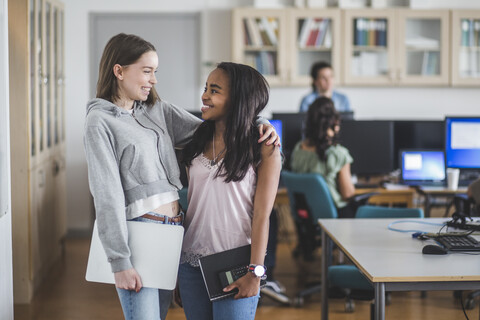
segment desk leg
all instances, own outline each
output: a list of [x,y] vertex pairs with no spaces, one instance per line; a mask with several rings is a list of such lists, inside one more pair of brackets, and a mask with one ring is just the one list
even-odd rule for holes
[[321,272],[322,270],[321,277],[321,320],[328,320],[328,287],[327,278],[329,259],[331,253],[330,252],[331,247],[330,243],[331,241],[329,237],[327,236],[326,232],[322,230],[322,263]]
[[384,320],[385,318],[385,283],[374,283],[375,291],[375,314],[374,319],[377,320]]
[[430,195],[426,194],[425,195],[425,202],[424,207],[425,211],[424,214],[426,218],[430,217],[431,204],[429,203],[431,202]]

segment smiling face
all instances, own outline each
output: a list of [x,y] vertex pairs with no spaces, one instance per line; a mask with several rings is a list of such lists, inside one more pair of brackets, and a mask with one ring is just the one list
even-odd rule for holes
[[155,73],[158,67],[158,57],[155,51],[148,51],[141,56],[135,63],[129,65],[123,66],[116,64],[114,67],[114,73],[118,80],[119,98],[118,100],[114,102],[118,106],[129,109],[132,107],[135,100],[146,101],[150,92],[150,91],[157,81],[155,75]]
[[213,70],[208,77],[202,98],[203,106],[201,110],[202,112],[202,118],[205,120],[212,120],[217,121],[226,120],[226,117],[229,105],[230,89],[228,76],[224,70],[218,68]]

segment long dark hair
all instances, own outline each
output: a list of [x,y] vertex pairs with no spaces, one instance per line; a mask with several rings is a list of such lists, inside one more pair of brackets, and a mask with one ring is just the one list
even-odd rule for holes
[[[228,76],[230,89],[229,106],[226,118],[226,129],[224,135],[224,139],[227,150],[223,161],[219,166],[216,176],[225,177],[224,182],[239,181],[243,179],[251,165],[257,166],[261,159],[260,149],[261,145],[257,143],[259,136],[255,120],[259,113],[265,108],[269,98],[269,85],[263,76],[253,68],[245,65],[228,62],[222,62],[216,67],[223,70]],[[215,128],[215,122],[206,120],[201,124],[184,150],[182,160],[187,166],[191,165],[193,159],[203,152],[208,142],[212,139]]]
[[[311,104],[306,115],[305,126],[305,137],[310,145],[314,145],[319,158],[322,160],[326,160],[326,151],[331,145],[335,145],[337,142],[337,137],[335,127],[339,125],[340,119],[338,112],[335,109],[333,101],[327,97],[319,97]],[[332,129],[335,134],[332,138],[327,135],[327,129]]]
[[[97,82],[96,95],[97,98],[101,98],[112,102],[119,98],[118,91],[118,82],[113,70],[114,65],[117,64],[124,66],[135,63],[144,53],[152,51],[156,52],[155,47],[149,42],[136,35],[121,33],[112,37],[108,42],[103,52],[99,67],[99,77]],[[151,107],[159,98],[159,97],[154,87],[152,87],[145,104]]]

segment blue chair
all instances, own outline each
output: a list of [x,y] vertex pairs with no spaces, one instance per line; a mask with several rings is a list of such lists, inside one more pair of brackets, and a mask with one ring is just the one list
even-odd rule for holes
[[317,222],[319,218],[337,218],[337,210],[329,191],[327,184],[321,175],[317,174],[299,174],[286,171],[282,171],[281,175],[281,179],[287,190],[292,216],[297,230],[298,240],[298,244],[294,252],[294,257],[302,256],[304,260],[313,261],[313,253],[316,248],[320,246],[320,228]]
[[[313,251],[321,245],[320,236],[320,229],[317,222],[319,218],[337,218],[337,210],[331,196],[327,185],[323,177],[317,174],[299,174],[286,171],[282,171],[281,175],[281,179],[287,190],[292,216],[296,227],[298,238],[298,243],[296,248],[293,253],[294,257],[302,256],[304,260],[313,261]],[[316,283],[304,290],[300,291],[293,300],[294,305],[298,307],[303,305],[304,297],[321,291],[321,283]]]
[[[327,276],[328,278],[329,285],[344,290],[346,296],[345,309],[346,312],[354,312],[354,305],[351,294],[354,289],[361,293],[356,298],[367,300],[373,299],[374,295],[373,287],[367,279],[363,275],[355,265],[336,265],[329,267]],[[423,210],[418,208],[403,208],[383,207],[366,205],[359,207],[356,213],[356,218],[424,218]],[[371,310],[373,311],[373,303]],[[371,314],[373,317],[373,312]]]

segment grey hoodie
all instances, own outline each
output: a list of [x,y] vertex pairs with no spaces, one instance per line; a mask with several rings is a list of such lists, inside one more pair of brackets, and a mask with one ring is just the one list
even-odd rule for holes
[[84,140],[88,169],[89,186],[94,199],[99,235],[114,273],[131,268],[126,220],[134,217],[126,217],[126,207],[133,202],[157,194],[181,189],[180,174],[174,148],[184,146],[202,121],[183,109],[163,101],[159,101],[152,107],[148,107],[141,103],[135,103],[133,115],[123,109],[104,99],[93,99],[87,105]]
[[[112,272],[122,271],[131,268],[130,253],[126,220],[136,218],[127,216],[125,207],[134,202],[156,194],[181,190],[180,174],[174,148],[184,146],[192,137],[201,120],[183,109],[164,101],[160,101],[150,108],[139,102],[135,102],[133,115],[121,108],[106,100],[97,98],[88,102],[84,138],[84,142],[88,168],[88,175],[90,190],[93,195],[99,236],[111,266]],[[257,125],[269,122],[263,118],[257,118]]]

